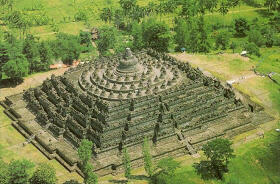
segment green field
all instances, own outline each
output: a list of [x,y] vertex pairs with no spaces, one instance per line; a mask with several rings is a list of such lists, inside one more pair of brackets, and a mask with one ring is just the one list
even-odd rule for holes
[[[73,34],[78,34],[80,30],[93,27],[99,27],[105,24],[107,24],[100,19],[100,13],[103,8],[108,7],[114,9],[120,8],[119,1],[117,0],[108,0],[104,1],[100,0],[15,0],[15,9],[21,10],[26,12],[31,15],[39,15],[43,14],[47,16],[51,19],[53,23],[57,24],[60,32],[63,32]],[[241,4],[241,5],[234,8],[230,9],[229,13],[223,16],[218,13],[210,13],[206,15],[206,21],[212,22],[210,24],[218,23],[228,25],[230,25],[235,18],[246,17],[250,21],[256,17],[261,18],[261,12],[266,8],[252,7],[245,4]],[[51,25],[46,25],[44,26],[37,26],[29,28],[30,33],[38,36],[44,39],[53,38],[54,36]],[[74,21],[74,15],[80,10],[86,12],[88,15],[88,20],[86,23],[81,21],[79,22]],[[168,14],[166,15],[156,15],[159,19],[163,20],[172,27],[174,19],[174,14]],[[156,3],[159,1],[146,0],[148,1],[139,0],[138,3],[141,6],[147,5],[150,1]],[[259,1],[263,3],[263,0]]]

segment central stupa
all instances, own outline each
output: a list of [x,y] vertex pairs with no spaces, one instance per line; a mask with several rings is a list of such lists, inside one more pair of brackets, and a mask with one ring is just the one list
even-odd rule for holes
[[182,74],[177,66],[173,66],[169,63],[148,58],[144,55],[133,55],[130,49],[128,47],[124,55],[116,59],[114,59],[110,62],[98,63],[94,66],[90,67],[83,72],[79,80],[80,86],[86,91],[96,97],[106,100],[110,101],[123,100],[127,100],[141,97],[149,95],[158,93],[166,90],[176,85],[182,78]]
[[134,73],[138,72],[143,71],[143,66],[142,66],[138,63],[138,59],[133,55],[130,49],[131,48],[126,48],[126,51],[123,58],[121,59],[119,64],[117,68],[117,71],[121,73]]

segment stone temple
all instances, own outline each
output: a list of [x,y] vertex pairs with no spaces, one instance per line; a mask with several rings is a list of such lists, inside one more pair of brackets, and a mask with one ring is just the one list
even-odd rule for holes
[[82,139],[89,139],[94,143],[92,161],[96,172],[101,176],[122,170],[122,157],[121,152],[123,148],[127,148],[134,167],[141,166],[143,162],[141,147],[144,137],[149,138],[152,148],[152,154],[155,160],[170,156],[180,156],[186,154],[194,154],[205,142],[218,137],[230,137],[255,128],[260,124],[271,120],[271,117],[266,114],[261,106],[256,104],[246,97],[233,91],[232,87],[226,87],[216,79],[205,75],[198,69],[192,67],[187,63],[183,63],[166,54],[159,53],[149,49],[133,53],[129,48],[123,55],[103,58],[86,63],[70,69],[62,76],[53,76],[38,87],[30,89],[20,94],[8,97],[1,104],[6,108],[5,112],[14,120],[13,125],[44,154],[50,159],[56,159],[71,171],[79,171],[79,161],[77,155],[77,149]]

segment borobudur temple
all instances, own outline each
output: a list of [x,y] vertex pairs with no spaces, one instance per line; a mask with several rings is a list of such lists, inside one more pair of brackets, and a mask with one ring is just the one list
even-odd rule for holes
[[263,108],[242,95],[236,93],[231,87],[227,87],[214,78],[203,74],[201,70],[192,67],[187,63],[183,63],[168,55],[149,49],[133,53],[127,48],[125,54],[102,58],[79,65],[75,68],[71,68],[61,76],[53,76],[49,79],[45,80],[41,86],[29,89],[20,94],[7,97],[1,104],[6,108],[5,112],[14,120],[13,125],[44,154],[50,159],[56,159],[71,171],[79,171],[79,162],[77,154],[77,149],[82,139],[88,139],[94,143],[92,161],[96,172],[102,176],[122,169],[122,159],[121,152],[123,148],[127,148],[131,158],[133,167],[141,166],[143,162],[141,147],[144,137],[149,138],[152,147],[152,154],[155,160],[169,156],[180,156],[186,154],[194,154],[205,142],[218,137],[230,137],[255,128],[260,124],[271,120],[270,116],[265,113]]

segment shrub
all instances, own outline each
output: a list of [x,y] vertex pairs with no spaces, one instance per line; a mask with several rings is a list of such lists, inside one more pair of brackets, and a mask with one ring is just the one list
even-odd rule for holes
[[56,177],[56,173],[55,169],[51,166],[47,164],[40,164],[36,170],[33,174],[30,180],[30,183],[33,184],[56,184],[57,179]]
[[222,50],[224,50],[228,47],[230,39],[230,35],[231,36],[229,32],[225,30],[222,30],[218,32],[216,36],[215,43],[216,43],[216,47],[217,49],[221,47]]
[[251,30],[248,35],[248,41],[251,42],[255,43],[258,47],[260,47],[264,45],[266,41],[265,40],[264,36],[262,35],[260,31],[256,30]]
[[274,40],[273,45],[276,46],[280,46],[280,35],[278,34],[279,35],[275,34],[273,36],[273,42]]
[[161,52],[165,52],[168,51],[169,44],[171,40],[171,34],[169,28],[166,23],[157,21],[158,20],[153,19],[149,19],[149,20],[143,23],[143,39],[145,43],[146,47],[149,47]]
[[86,11],[84,10],[78,10],[78,11],[74,16],[75,21],[85,21],[85,23],[88,19],[88,16]]
[[246,44],[245,43],[244,49],[251,55],[255,55],[259,57],[260,56],[260,52],[259,48],[255,43],[251,42]]
[[53,48],[54,54],[57,58],[61,58],[63,62],[63,63],[71,65],[73,61],[78,59],[80,55],[81,51],[80,38],[77,36],[72,35],[63,33],[59,33],[57,36],[57,39],[53,45],[54,46]]
[[237,36],[241,37],[245,37],[247,35],[246,32],[249,31],[250,27],[248,23],[247,19],[246,19],[242,17],[240,18],[238,18],[234,20],[235,29],[236,33]]

